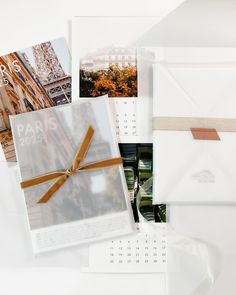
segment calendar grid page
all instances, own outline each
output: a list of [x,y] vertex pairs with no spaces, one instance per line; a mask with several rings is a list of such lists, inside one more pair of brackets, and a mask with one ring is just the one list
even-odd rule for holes
[[136,235],[127,237],[120,239],[116,239],[90,246],[89,261],[89,271],[95,272],[138,273],[162,273],[166,272],[166,247],[165,224],[150,224],[150,231],[140,229]]
[[126,136],[138,136],[137,127],[137,113],[136,109],[137,105],[136,104],[137,98],[116,98],[118,99],[113,98],[113,103],[115,107],[114,112],[115,112],[113,116],[115,119],[116,136],[119,138]]
[[150,113],[150,97],[109,97],[109,102],[112,116],[116,131],[117,139],[119,143],[143,143],[152,142],[152,135],[151,124],[150,122],[152,117]]

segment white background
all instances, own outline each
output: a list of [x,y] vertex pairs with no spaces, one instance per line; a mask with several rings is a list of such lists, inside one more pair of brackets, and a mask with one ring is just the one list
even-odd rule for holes
[[[164,16],[182,2],[182,0],[121,0],[117,1],[105,0],[90,1],[86,0],[66,0],[62,1],[54,0],[0,0],[1,7],[0,18],[1,37],[0,50],[1,55],[57,37],[65,36],[69,42],[69,33],[68,20],[75,15],[88,16],[113,16],[126,16],[130,15],[139,16]],[[77,294],[88,295],[100,294],[105,295],[127,294],[131,295],[152,294],[157,294],[158,275],[106,275],[82,274],[76,269],[45,269],[41,268],[33,269],[2,269],[0,261],[0,294],[7,295],[19,294],[30,295],[44,294],[71,295]],[[211,207],[197,206],[193,208],[188,206],[180,207],[176,206],[171,209],[171,220],[176,229],[183,233],[187,233],[211,244],[220,255],[220,272],[210,295],[235,295],[236,286],[235,273],[235,251],[236,247],[235,238],[236,211],[234,207]],[[4,198],[4,192],[0,190],[0,198]]]
[[19,1],[17,0],[1,0],[1,15],[0,19],[1,31],[1,39],[0,54],[6,53],[29,46],[33,44],[63,35],[68,36],[68,21],[71,17],[76,16],[127,16],[131,15],[136,16],[164,16],[184,0],[128,0],[121,0],[117,1],[109,0],[82,0],[38,0],[40,1],[24,0]]

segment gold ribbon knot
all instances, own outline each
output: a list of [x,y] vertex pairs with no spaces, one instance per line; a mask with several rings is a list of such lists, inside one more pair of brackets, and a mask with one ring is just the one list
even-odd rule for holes
[[79,165],[85,157],[91,142],[94,132],[93,126],[89,126],[86,133],[81,145],[76,154],[73,161],[72,166],[64,171],[59,171],[53,172],[23,181],[20,184],[22,189],[45,183],[51,180],[56,179],[56,180],[49,188],[39,199],[36,203],[46,203],[59,188],[65,183],[68,178],[72,176],[76,173],[82,171],[94,170],[119,165],[123,162],[121,157],[113,158],[92,163],[84,165]]

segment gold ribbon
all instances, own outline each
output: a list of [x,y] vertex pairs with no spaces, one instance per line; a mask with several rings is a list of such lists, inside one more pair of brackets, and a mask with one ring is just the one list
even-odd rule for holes
[[67,170],[63,171],[59,171],[53,172],[43,175],[24,181],[20,183],[22,189],[45,183],[51,180],[56,179],[56,180],[49,188],[40,198],[36,203],[46,203],[52,196],[66,181],[69,177],[80,171],[94,170],[122,164],[122,157],[113,158],[92,163],[80,166],[80,164],[85,157],[91,142],[94,132],[93,126],[89,126],[86,133],[81,145],[76,154],[73,161],[72,165]]

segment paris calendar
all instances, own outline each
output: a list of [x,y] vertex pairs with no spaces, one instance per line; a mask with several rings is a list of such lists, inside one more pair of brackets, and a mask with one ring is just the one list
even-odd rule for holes
[[0,57],[0,141],[6,160],[12,162],[16,161],[16,155],[13,140],[9,116],[65,104],[71,101],[71,57],[64,37],[56,39],[37,44],[27,48],[13,52]]

